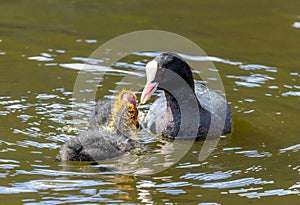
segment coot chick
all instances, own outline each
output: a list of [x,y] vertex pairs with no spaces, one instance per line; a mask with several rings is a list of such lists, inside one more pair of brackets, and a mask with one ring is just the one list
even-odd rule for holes
[[231,133],[232,123],[232,119],[231,108],[223,97],[214,91],[199,83],[195,83],[190,66],[178,55],[174,53],[162,53],[146,65],[146,70],[147,82],[142,93],[141,100],[141,104],[148,101],[157,88],[163,91],[161,96],[152,104],[144,121],[143,127],[150,129],[153,133],[173,139],[198,139],[204,137],[218,137],[225,134]]
[[108,126],[111,121],[112,123],[112,117],[114,116],[114,112],[117,112],[119,108],[123,103],[128,102],[135,106],[136,108],[136,95],[130,91],[124,89],[118,94],[117,98],[113,100],[114,101],[108,99],[104,100],[99,100],[96,105],[92,115],[89,121],[89,124],[91,128],[99,127],[104,126],[104,127]]
[[95,127],[91,129],[81,132],[78,137],[72,138],[62,145],[59,155],[60,160],[65,161],[95,161],[109,159],[113,158],[118,157],[133,150],[135,147],[135,143],[131,138],[136,134],[138,126],[138,113],[135,102],[136,96],[132,92],[128,91],[122,91],[113,105],[112,115],[110,117],[110,121],[106,127],[99,128]]

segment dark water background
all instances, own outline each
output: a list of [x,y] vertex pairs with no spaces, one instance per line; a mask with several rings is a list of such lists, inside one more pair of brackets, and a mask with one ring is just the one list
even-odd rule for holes
[[[300,68],[300,2],[291,0],[235,1],[216,0],[210,1],[158,1],[31,1],[1,1],[0,12],[0,152],[0,204],[43,204],[47,202],[51,204],[73,203],[86,204],[108,203],[133,204],[152,203],[161,204],[299,204],[300,184],[299,132]],[[77,135],[73,127],[73,116],[81,114],[72,112],[73,87],[78,73],[70,64],[75,63],[83,63],[90,54],[103,43],[121,34],[144,29],[153,29],[170,31],[186,37],[198,44],[210,56],[215,57],[214,62],[222,78],[228,99],[233,110],[234,130],[232,136],[222,139],[213,154],[204,161],[199,162],[198,158],[200,142],[195,143],[187,155],[170,168],[151,176],[134,176],[111,172],[100,172],[97,166],[75,164],[67,166],[54,160],[62,143],[69,138]],[[131,55],[113,68],[143,74],[143,66],[152,58],[142,55]],[[111,96],[117,82],[124,74],[107,74],[99,91],[99,97]]]

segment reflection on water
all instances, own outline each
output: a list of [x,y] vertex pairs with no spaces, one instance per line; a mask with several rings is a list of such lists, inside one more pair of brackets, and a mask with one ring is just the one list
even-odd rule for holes
[[[7,157],[0,159],[0,177],[8,180],[13,177],[28,178],[25,182],[16,181],[6,185],[2,184],[0,194],[39,193],[42,197],[40,202],[56,203],[61,202],[75,203],[95,202],[118,203],[132,199],[126,189],[138,191],[138,200],[145,203],[153,203],[153,189],[164,195],[175,196],[185,195],[192,186],[194,189],[221,190],[216,192],[222,195],[236,195],[241,197],[254,198],[269,196],[299,195],[299,182],[294,180],[284,188],[277,184],[278,179],[263,175],[271,166],[263,161],[255,162],[250,159],[257,158],[265,159],[283,157],[291,152],[297,154],[300,148],[297,144],[275,150],[271,150],[263,146],[258,149],[243,148],[243,146],[231,147],[226,146],[232,139],[224,138],[212,157],[203,162],[198,162],[199,143],[196,143],[188,155],[177,165],[172,169],[176,176],[168,175],[168,170],[148,181],[131,178],[122,178],[128,168],[138,174],[151,171],[135,165],[137,158],[123,158],[119,161],[113,161],[104,165],[93,165],[63,164],[54,160],[60,146],[66,140],[77,135],[77,131],[73,127],[73,123],[87,122],[95,102],[90,102],[86,104],[77,104],[72,101],[72,91],[57,87],[50,92],[38,93],[28,93],[27,97],[14,98],[7,96],[1,96],[0,106],[1,116],[18,118],[21,126],[13,126],[10,132],[18,137],[15,141],[4,137],[0,142],[0,153],[10,153],[14,156],[16,152],[24,152],[31,156],[32,160],[24,167],[22,157]],[[242,87],[249,89],[260,89],[264,85],[266,93],[277,92],[280,88],[287,90],[280,95],[275,94],[265,95],[265,97],[294,97],[289,90],[299,89],[298,85],[291,86],[281,85],[276,82],[275,74],[281,72],[276,68],[263,65],[235,62],[216,57],[183,56],[188,59],[203,61],[212,60],[220,66],[224,65],[229,66],[233,69],[241,69],[244,75],[230,73],[226,77],[236,85],[233,92],[241,92]],[[143,68],[149,59],[158,53],[143,52],[134,54],[138,61],[118,62],[112,67],[102,67],[97,65],[102,59],[90,59],[82,57],[72,57],[73,63],[58,64],[62,68],[77,70],[84,68],[91,72],[106,72],[107,77],[94,80],[100,84],[111,76],[131,75],[144,78]],[[234,113],[242,113],[247,115],[260,110],[256,96],[245,95],[245,97],[231,103]],[[162,152],[165,148],[154,148],[159,141],[153,137],[142,134],[136,136],[140,144],[138,148],[146,157],[152,150],[167,155],[172,149]],[[28,60],[33,60],[47,65],[48,61],[55,61],[55,55],[41,53],[40,56],[29,57]],[[116,91],[107,87],[110,94],[103,96],[107,98],[113,98]],[[34,204],[37,200],[28,198],[23,201]],[[91,67],[84,66],[79,62],[91,62]],[[74,116],[80,116],[81,122],[73,121]],[[284,110],[278,110],[275,115],[284,115]],[[291,169],[299,172],[299,166],[295,165]],[[75,106],[80,106],[79,112],[71,109]],[[291,73],[292,78],[299,77],[298,73]],[[130,183],[129,187],[122,187],[121,183]],[[148,107],[143,105],[144,115]],[[102,166],[109,168],[104,172]],[[231,163],[224,163],[225,158]],[[234,132],[232,138],[238,137]],[[234,162],[244,160],[241,164]],[[118,85],[118,77],[114,83]],[[66,191],[73,194],[65,195]],[[136,187],[131,183],[136,181]],[[130,169],[126,164],[131,163]],[[48,154],[44,155],[46,149]],[[269,86],[269,81],[273,84]]]
[[300,22],[294,22],[292,26],[295,28],[300,28]]

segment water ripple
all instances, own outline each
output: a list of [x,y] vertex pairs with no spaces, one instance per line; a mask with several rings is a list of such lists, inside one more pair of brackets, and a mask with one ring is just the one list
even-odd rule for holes
[[256,150],[248,150],[244,151],[234,152],[237,154],[243,154],[248,157],[253,158],[267,157],[271,157],[273,155],[269,152],[265,152],[265,151],[260,153]]
[[230,181],[220,182],[213,182],[201,184],[199,186],[203,188],[210,188],[225,189],[238,187],[242,187],[252,185],[272,184],[275,182],[273,181],[264,181],[260,178],[256,178],[250,177],[252,178],[244,178]]
[[55,59],[53,58],[42,56],[31,56],[33,57],[28,57],[28,60],[34,60],[40,62],[45,62],[52,61]]
[[60,146],[55,143],[42,143],[34,141],[26,140],[24,141],[20,141],[19,140],[18,145],[22,147],[26,147],[26,148],[30,146],[34,147],[41,148],[56,149],[60,147]]
[[297,184],[292,185],[289,189],[300,189],[300,182],[295,183]]
[[24,204],[29,205],[34,205],[49,204],[53,205],[60,204],[67,204],[65,203],[72,204],[78,203],[83,204],[92,204],[92,202],[97,203],[114,203],[112,204],[120,203],[124,202],[124,200],[116,199],[105,198],[99,195],[93,196],[74,195],[70,196],[60,197],[55,196],[53,197],[46,197],[42,198],[42,200],[38,202],[29,202]]
[[163,190],[159,190],[159,192],[168,194],[173,195],[177,195],[186,193],[184,190],[180,189],[161,189]]
[[292,27],[296,28],[300,28],[300,22],[294,22],[292,26]]
[[251,70],[261,70],[261,69],[265,70],[269,72],[277,72],[276,68],[263,65],[253,64],[250,64],[246,65],[240,65],[240,69],[241,68],[248,71]]
[[38,94],[36,97],[37,99],[46,100],[52,99],[55,98],[59,98],[59,96],[54,94],[50,94],[40,93],[42,94]]
[[92,64],[96,64],[104,62],[104,60],[92,58],[78,57],[72,57],[72,60],[80,61],[86,63]]
[[206,181],[220,180],[227,179],[233,176],[231,175],[233,174],[237,174],[241,172],[239,171],[232,171],[224,172],[218,171],[211,174],[203,173],[189,173],[180,177],[180,178],[187,179],[192,179]]
[[100,173],[98,172],[84,172],[66,171],[55,170],[45,169],[36,168],[30,171],[22,170],[17,170],[16,172],[17,174],[34,175],[52,176],[87,176],[94,176]]
[[102,186],[114,184],[115,183],[109,182],[100,181],[92,180],[73,180],[67,179],[69,180],[61,179],[43,179],[41,180],[32,180],[28,182],[19,183],[15,183],[14,182],[13,187],[3,187],[3,189],[0,189],[0,193],[3,194],[8,194],[13,193],[9,191],[15,191],[14,194],[17,190],[17,193],[22,192],[36,192],[42,190],[52,189],[53,190],[60,189],[60,190],[64,188],[67,189],[79,190],[84,187],[97,186]]
[[249,76],[241,76],[227,75],[227,78],[233,79],[237,79],[242,80],[244,81],[235,81],[235,84],[239,86],[243,86],[252,88],[255,87],[259,87],[266,82],[270,80],[275,80],[274,78],[269,76],[265,74],[252,74]]
[[188,182],[170,182],[172,183],[167,183],[159,184],[155,185],[155,187],[164,188],[168,188],[181,187],[188,186],[192,184]]
[[132,71],[122,70],[118,69],[114,69],[110,67],[101,66],[97,65],[93,65],[78,63],[70,63],[66,64],[60,64],[61,67],[70,69],[83,71],[88,72],[105,72],[129,74],[130,75],[144,77],[145,75],[144,73],[140,73]]
[[300,97],[300,92],[298,91],[287,91],[289,92],[282,93],[282,96],[286,97],[289,96],[293,96]]
[[280,153],[284,153],[288,151],[297,152],[299,149],[300,151],[300,144],[295,144],[297,145],[293,145],[289,147],[283,148],[279,150]]
[[280,189],[276,189],[274,190],[267,190],[263,192],[257,193],[259,192],[251,192],[240,194],[238,195],[243,196],[244,196],[248,198],[260,198],[264,196],[283,196],[293,194],[297,194],[297,196],[300,192],[299,190],[288,190]]

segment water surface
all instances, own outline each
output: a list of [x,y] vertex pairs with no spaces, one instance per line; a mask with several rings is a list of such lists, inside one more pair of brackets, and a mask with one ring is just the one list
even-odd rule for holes
[[[18,2],[12,1],[2,2],[0,10],[0,145],[0,203],[7,204],[25,203],[23,204],[101,203],[140,204],[144,203],[167,204],[272,204],[276,203],[299,204],[300,183],[299,136],[300,64],[299,56],[300,34],[300,3],[293,1],[216,1],[202,2],[195,1],[175,2],[164,1],[157,3],[149,1],[111,2],[77,1],[26,1]],[[78,72],[75,65],[84,63],[90,54],[103,43],[121,34],[144,29],[154,29],[170,31],[189,38],[207,52],[222,77],[227,97],[233,110],[234,130],[232,135],[222,139],[210,157],[203,161],[199,161],[198,157],[202,142],[196,142],[185,156],[173,166],[159,173],[148,176],[139,175],[134,176],[120,172],[102,171],[98,165],[80,164],[64,164],[54,160],[62,143],[71,137],[75,137],[78,131],[74,129],[74,116],[84,116],[82,120],[87,120],[89,106],[83,106],[81,112],[72,111],[72,106],[82,106],[73,103],[73,88]],[[121,71],[107,73],[100,83],[97,94],[98,98],[111,98],[115,93],[115,87],[124,76],[143,79],[144,65],[154,56],[137,53],[116,63],[113,68]],[[151,146],[158,141],[144,140],[144,147]]]

